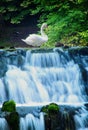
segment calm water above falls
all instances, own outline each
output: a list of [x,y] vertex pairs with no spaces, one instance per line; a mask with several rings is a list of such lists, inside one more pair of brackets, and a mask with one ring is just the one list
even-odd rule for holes
[[[77,55],[73,57],[71,55],[70,56],[68,51],[64,51],[61,49],[53,49],[48,52],[46,51],[23,51],[26,53],[22,54],[19,50],[13,54],[14,53],[8,52],[7,53],[9,54],[3,56],[4,59],[6,64],[7,69],[4,75],[0,79],[0,103],[2,104],[4,101],[12,99],[18,104],[23,105],[21,104],[26,104],[32,106],[33,104],[37,104],[42,103],[40,104],[45,104],[49,102],[56,102],[59,104],[76,104],[83,103],[88,101],[88,95],[87,91],[88,91],[87,87],[87,83],[84,82],[82,73],[81,72],[81,68],[83,68],[88,74],[88,55],[85,56],[81,55],[79,56]],[[21,117],[20,122],[20,129],[23,130],[28,130],[29,125],[30,123],[30,126],[31,130],[44,130],[44,127],[43,116],[41,112],[38,119],[37,119],[31,114],[26,115],[25,118]],[[85,118],[86,118],[87,114],[87,112],[83,107],[81,111],[81,112],[77,114],[74,118],[78,123],[77,124],[77,130],[85,130],[87,129],[84,124],[83,121],[85,120],[83,114],[85,114]],[[80,67],[80,64],[82,64],[82,67]],[[36,124],[41,124],[40,126]],[[82,122],[81,124],[80,121],[82,121]],[[5,130],[5,128],[2,129]]]

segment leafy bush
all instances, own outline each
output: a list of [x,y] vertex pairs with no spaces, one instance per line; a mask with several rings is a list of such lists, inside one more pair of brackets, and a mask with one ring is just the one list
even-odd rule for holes
[[46,21],[48,23],[49,27],[46,33],[48,34],[49,38],[48,42],[41,47],[51,47],[55,46],[55,43],[60,41],[71,46],[75,46],[82,45],[80,46],[88,45],[88,0],[53,0],[49,1],[45,0],[32,0],[34,1],[28,0],[23,0],[18,2],[18,0],[2,0],[0,4],[0,16],[3,16],[3,19],[10,22],[14,24],[17,23],[17,24],[21,22],[21,20],[23,20],[25,16],[29,15],[33,15],[38,14],[40,15],[39,24],[39,25]]
[[[56,42],[60,41],[64,43],[65,44],[71,45],[69,44],[71,44],[75,46],[80,44],[79,39],[80,38],[85,39],[85,43],[86,42],[88,41],[87,38],[88,40],[88,32],[84,26],[86,26],[85,23],[86,16],[82,11],[78,10],[77,10],[73,9],[75,10],[70,10],[67,15],[63,17],[60,13],[57,14],[53,13],[47,16],[48,17],[47,19],[47,23],[52,25],[49,25],[49,29],[47,31],[49,39],[48,44],[47,42],[47,46],[54,46]],[[82,42],[81,40],[82,44],[80,45],[84,45],[84,41]],[[76,42],[73,42],[74,41]]]

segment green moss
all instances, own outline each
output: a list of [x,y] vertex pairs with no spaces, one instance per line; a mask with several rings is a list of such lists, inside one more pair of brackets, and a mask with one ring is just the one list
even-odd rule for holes
[[59,108],[57,104],[53,103],[52,103],[48,106],[48,109],[49,113],[53,113],[51,114],[56,113],[59,111]]
[[45,112],[47,114],[57,114],[59,111],[59,106],[57,104],[53,103],[50,104],[46,106],[42,107],[42,112]]
[[8,101],[6,101],[4,102],[1,110],[6,112],[10,112],[8,113],[10,114],[6,113],[5,118],[6,119],[11,130],[19,130],[19,115],[17,111],[16,113],[16,105],[14,101],[12,100]]
[[4,102],[1,110],[4,111],[11,112],[15,112],[16,110],[16,105],[14,101],[12,100],[8,101],[6,101]]
[[48,105],[44,106],[43,106],[41,110],[42,112],[47,113],[48,113]]
[[54,103],[50,103],[49,105],[43,106],[41,111],[45,113],[44,116],[45,125],[45,129],[48,130],[48,129],[51,130],[52,129],[53,130],[57,127],[59,126],[58,118],[60,113],[59,108],[59,106],[58,105]]

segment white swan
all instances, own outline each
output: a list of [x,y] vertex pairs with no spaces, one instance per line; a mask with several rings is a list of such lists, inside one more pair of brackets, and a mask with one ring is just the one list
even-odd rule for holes
[[48,41],[48,36],[45,34],[44,29],[47,28],[47,24],[45,23],[43,23],[41,27],[41,35],[34,34],[30,34],[26,39],[22,39],[22,42],[23,40],[26,44],[34,46],[40,46],[44,43]]

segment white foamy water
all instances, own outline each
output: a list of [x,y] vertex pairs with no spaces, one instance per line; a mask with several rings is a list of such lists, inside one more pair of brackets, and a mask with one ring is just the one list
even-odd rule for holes
[[10,130],[6,121],[4,118],[0,118],[0,130]]
[[[82,104],[85,102],[87,102],[86,95],[84,87],[85,87],[83,81],[82,83],[82,78],[81,71],[78,64],[73,61],[72,59],[68,60],[67,56],[64,52],[60,50],[59,52],[55,51],[42,53],[31,53],[31,51],[27,51],[26,53],[25,60],[23,66],[17,66],[17,63],[13,64],[11,64],[11,59],[9,63],[9,59],[8,61],[8,69],[5,74],[5,76],[0,79],[0,103],[2,103],[7,100],[12,100],[12,99],[18,104],[21,106],[25,104],[30,106],[35,105],[47,104],[51,102],[55,102],[58,104],[70,104],[68,105],[75,104],[73,105]],[[44,125],[43,116],[41,113],[39,117],[35,117],[35,116],[31,114],[27,114],[25,117],[21,117],[20,120],[20,130],[44,130]],[[84,119],[83,120],[84,114],[83,116],[84,111],[82,109],[80,117],[78,112],[74,119],[77,121],[77,125],[79,125],[75,128],[78,130],[86,130],[84,123],[82,123]],[[87,63],[86,65],[85,60],[83,60],[83,63],[85,63],[85,68],[87,68]],[[2,123],[5,121],[3,120],[2,119]],[[1,123],[0,125],[2,128],[2,124]],[[87,112],[85,112],[86,116]]]

